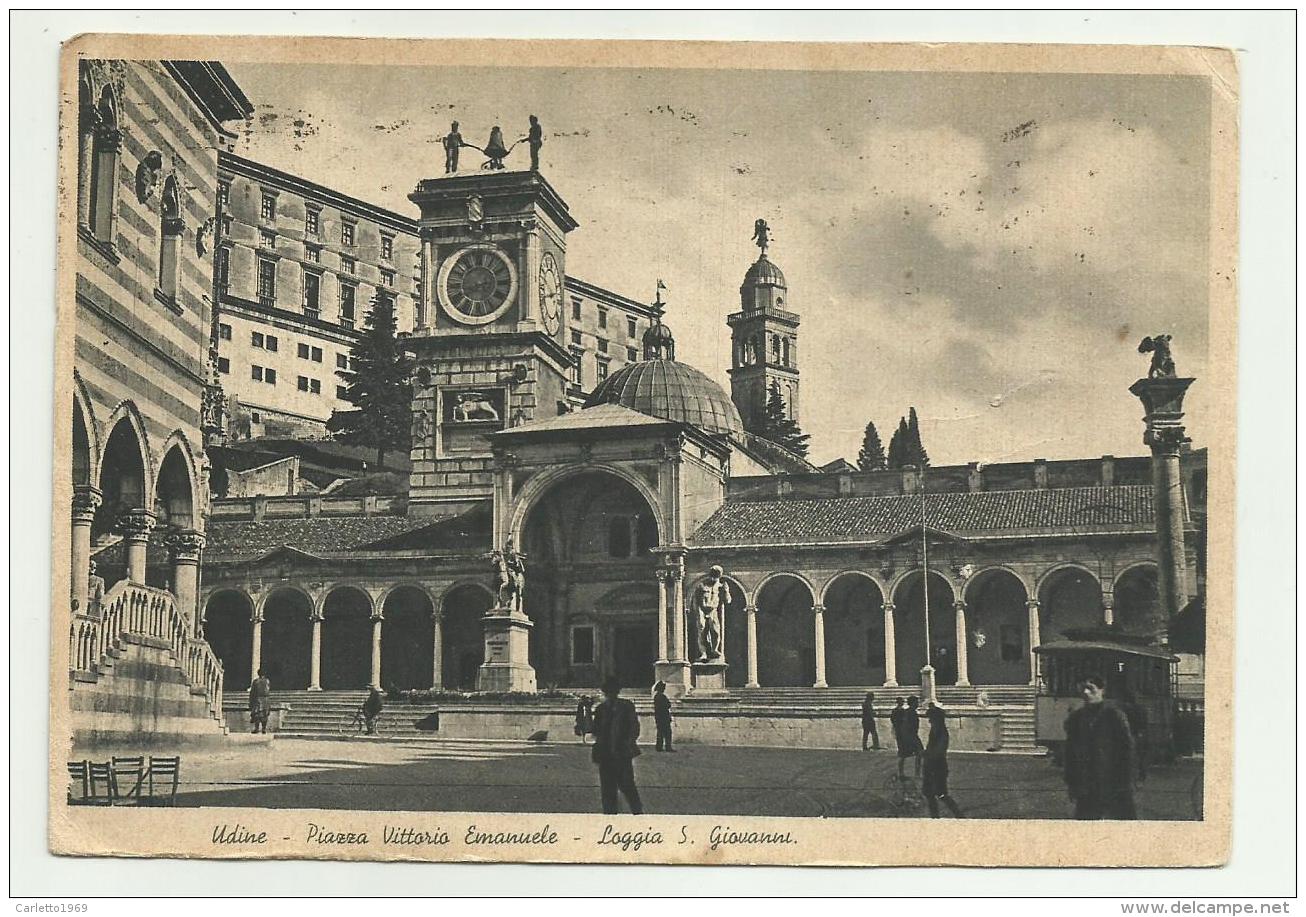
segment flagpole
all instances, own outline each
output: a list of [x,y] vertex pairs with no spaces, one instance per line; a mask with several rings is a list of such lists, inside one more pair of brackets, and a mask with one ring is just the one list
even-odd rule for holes
[[926,514],[925,471],[923,463],[919,469],[918,484],[920,499],[922,534],[922,584],[924,619],[925,653],[925,663],[921,670],[922,703],[937,703],[935,688],[935,671],[932,665],[928,587],[928,539]]

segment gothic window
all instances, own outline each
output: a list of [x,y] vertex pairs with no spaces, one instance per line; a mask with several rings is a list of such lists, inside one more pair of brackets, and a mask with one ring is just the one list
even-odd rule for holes
[[89,117],[91,158],[89,187],[87,196],[88,210],[88,227],[98,241],[113,245],[116,211],[117,178],[122,140],[122,134],[118,126],[118,117],[116,101],[110,89],[105,86],[98,104]]
[[161,238],[159,264],[158,290],[166,298],[173,301],[176,297],[179,268],[179,254],[184,225],[181,215],[181,204],[175,176],[169,176],[164,184],[161,202]]

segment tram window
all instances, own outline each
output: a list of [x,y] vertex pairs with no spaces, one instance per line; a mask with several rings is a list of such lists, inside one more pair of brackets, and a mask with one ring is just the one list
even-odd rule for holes
[[1023,658],[1023,640],[1021,634],[1021,628],[1015,625],[1002,624],[1000,628],[1000,638],[1001,658],[1003,662],[1020,662]]

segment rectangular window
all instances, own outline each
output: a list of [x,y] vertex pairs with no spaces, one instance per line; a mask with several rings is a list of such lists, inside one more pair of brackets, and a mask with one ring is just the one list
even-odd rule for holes
[[222,235],[224,239],[230,238],[233,232],[234,223],[233,216],[225,214],[222,217]]
[[264,378],[264,372],[263,367],[256,365],[251,365],[251,378],[255,381],[263,382]]
[[264,335],[259,332],[251,332],[251,345],[256,348],[264,348]]
[[264,373],[264,381],[275,386],[277,379],[277,374],[275,369],[267,368]]
[[599,353],[604,354],[608,354],[608,343],[606,339],[599,338],[596,345]]
[[230,261],[230,250],[224,246],[220,246],[215,253],[215,267],[219,296],[225,295],[229,287]]
[[347,387],[344,385],[336,385],[336,398],[343,401],[347,400]]
[[571,333],[571,343],[576,346],[581,346],[583,342],[581,331],[573,330]]
[[351,257],[341,255],[341,271],[350,274],[357,274],[355,259]]
[[633,362],[638,361],[638,353],[636,348],[632,347],[627,347],[627,357],[628,361]]
[[297,343],[297,357],[303,359],[308,359],[310,354],[309,344],[301,343]]
[[217,363],[219,372],[225,374],[229,374],[230,370],[230,363],[229,358],[223,357],[219,357]]
[[323,361],[323,350],[319,347],[312,347],[310,357],[312,361],[320,363]]
[[596,364],[597,378],[600,383],[608,377],[609,371],[609,365],[607,360],[599,359]]
[[572,318],[575,320],[580,320],[582,313],[582,301],[578,298],[572,298]]
[[310,207],[306,209],[305,218],[305,234],[314,236],[318,235],[320,226],[320,212],[316,209]]
[[392,259],[393,255],[393,237],[386,235],[381,235],[380,240],[381,258],[388,261]]
[[316,315],[320,312],[320,292],[321,278],[317,273],[305,272],[304,277],[304,311]]
[[269,250],[275,250],[277,238],[275,232],[261,228],[259,231],[260,246]]
[[631,318],[627,318],[627,333],[629,338],[633,339],[636,337],[637,329],[636,319]]
[[394,270],[380,269],[380,276],[382,285],[389,287],[394,287],[395,283],[395,274]]
[[1000,626],[1000,646],[1001,658],[1003,662],[1021,662],[1024,658],[1024,642],[1022,636],[1022,628],[1016,625],[1004,624]]
[[309,391],[309,381],[308,377],[302,376],[298,376],[297,381],[297,388],[301,391]]
[[225,210],[229,204],[231,185],[229,181],[219,181],[217,191],[217,204],[219,211]]
[[219,335],[220,339],[229,341],[232,340],[232,326],[225,323],[219,323]]
[[582,387],[583,357],[583,350],[572,348],[571,352],[574,362],[571,371],[571,381],[574,386],[578,387]]
[[354,245],[355,235],[355,224],[347,222],[342,222],[341,227],[341,244],[349,246]]
[[321,264],[321,247],[316,245],[305,244],[305,260],[317,264]]
[[310,379],[310,393],[315,394],[321,394],[321,385],[320,380],[314,379]]
[[595,654],[594,628],[590,626],[576,626],[572,628],[571,653],[571,661],[573,665],[594,665]]
[[600,307],[598,310],[598,324],[600,328],[607,328],[607,320],[608,314],[606,309]]
[[353,328],[355,322],[356,286],[342,283],[340,287],[340,324],[347,328]]
[[265,336],[265,346],[267,350],[275,352],[278,351],[279,342],[276,336],[269,334]]
[[348,357],[343,354],[336,354],[336,363],[337,369],[348,369]]
[[261,196],[260,215],[261,220],[268,221],[274,221],[276,216],[276,195],[264,191]]
[[260,258],[258,265],[258,273],[257,290],[260,303],[267,308],[274,305],[276,297],[276,263],[272,260]]

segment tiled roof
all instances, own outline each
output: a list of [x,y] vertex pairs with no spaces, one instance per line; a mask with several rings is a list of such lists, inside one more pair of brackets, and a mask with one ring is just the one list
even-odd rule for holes
[[[927,494],[925,513],[930,527],[964,535],[1004,534],[1025,530],[1060,530],[1069,532],[1116,527],[1145,528],[1153,523],[1152,488],[1145,486],[1119,486],[962,493]],[[916,495],[899,496],[726,502],[689,539],[692,546],[858,542],[882,540],[920,524],[922,499]]]

